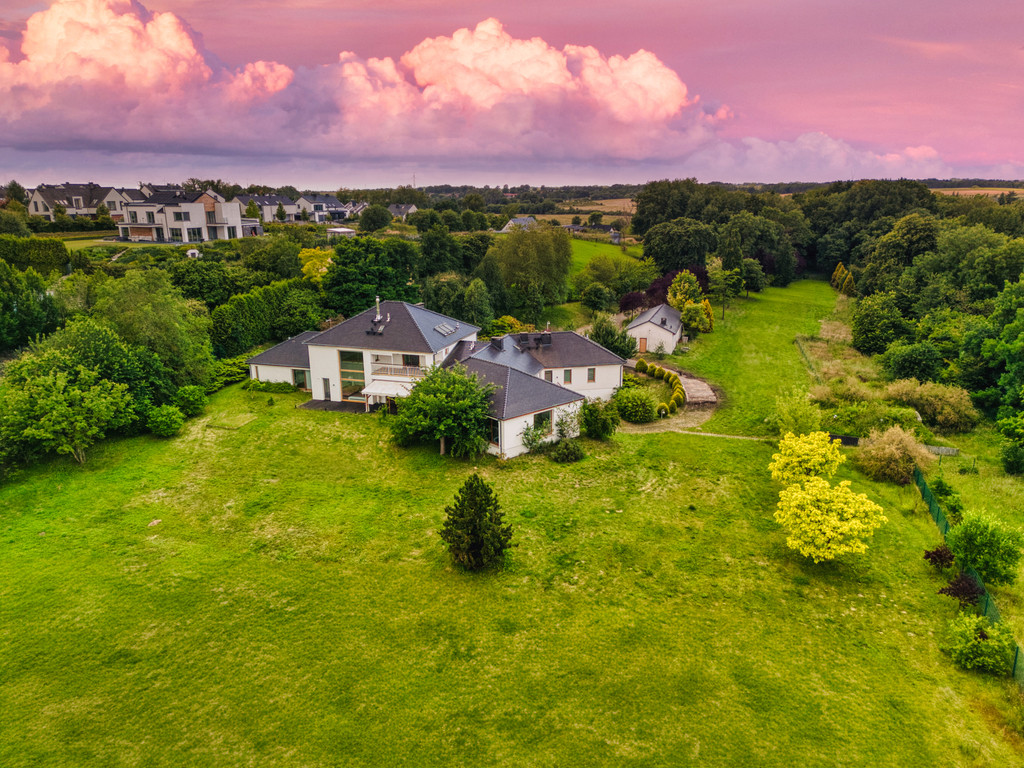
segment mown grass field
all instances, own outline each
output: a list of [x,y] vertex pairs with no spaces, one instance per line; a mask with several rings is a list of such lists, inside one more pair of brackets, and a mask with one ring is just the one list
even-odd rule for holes
[[[620,246],[609,243],[572,238],[571,242],[572,246],[572,263],[570,271],[570,279],[581,272],[589,261],[598,255],[623,256],[623,251]],[[638,246],[627,246],[625,253],[635,258],[642,258],[642,248]]]
[[[845,466],[840,475],[884,505],[889,519],[865,555],[818,567],[791,553],[771,516],[776,494],[765,469],[773,448],[766,442],[680,434],[618,435],[605,446],[587,442],[584,462],[562,467],[541,456],[461,462],[437,456],[434,448],[397,449],[375,417],[297,410],[301,395],[251,396],[234,387],[215,395],[206,414],[169,442],[147,437],[110,441],[94,449],[84,468],[60,460],[21,473],[0,486],[0,766],[483,766],[487,765],[730,766],[1010,766],[1024,761],[1021,741],[1008,730],[1017,717],[1000,682],[956,670],[936,645],[952,607],[919,552],[938,538],[913,489],[873,485]],[[437,535],[445,504],[473,470],[494,482],[517,542],[504,571],[468,575],[452,567]],[[771,291],[737,315],[736,336],[769,321],[768,305],[793,315],[793,303]],[[727,389],[776,365],[753,356],[747,373],[702,354]],[[787,289],[812,306],[825,303],[812,285]],[[772,404],[748,387],[749,406],[765,415]],[[781,346],[779,365],[787,372],[797,350]]]
[[773,410],[776,397],[796,387],[808,388],[808,370],[794,342],[796,335],[815,333],[821,320],[835,306],[835,293],[826,282],[803,280],[784,288],[768,288],[762,293],[732,300],[723,319],[720,305],[715,304],[715,328],[713,333],[700,335],[690,346],[691,352],[669,357],[670,364],[706,379],[721,390],[723,395],[721,407],[703,427],[703,431],[745,435],[767,436],[771,430],[764,420]]

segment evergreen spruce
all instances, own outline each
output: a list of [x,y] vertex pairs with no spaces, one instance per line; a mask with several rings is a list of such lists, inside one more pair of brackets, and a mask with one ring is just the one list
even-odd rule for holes
[[454,506],[445,506],[446,517],[440,536],[446,542],[454,560],[468,570],[477,570],[502,561],[505,550],[511,545],[512,525],[503,525],[503,515],[499,509],[499,504],[492,486],[473,473],[456,494]]

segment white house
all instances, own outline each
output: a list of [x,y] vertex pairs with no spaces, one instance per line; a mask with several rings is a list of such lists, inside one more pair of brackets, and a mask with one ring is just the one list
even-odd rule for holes
[[533,216],[527,216],[525,217],[519,217],[511,218],[503,228],[498,232],[503,233],[508,233],[516,229],[533,229],[540,225]]
[[409,214],[417,212],[418,209],[416,205],[412,204],[393,204],[388,206],[388,210],[394,218],[398,218],[405,222],[406,218]]
[[493,338],[487,343],[472,345],[461,344],[453,353],[454,359],[460,361],[475,359],[501,364],[590,398],[608,399],[622,383],[624,360],[593,341],[572,331],[554,331],[511,334]]
[[363,404],[366,409],[406,395],[428,368],[443,364],[459,341],[475,341],[479,328],[415,305],[397,301],[378,301],[377,305],[305,341],[308,349],[312,399]]
[[279,205],[283,208],[285,217],[283,222],[294,222],[300,220],[300,208],[297,202],[283,195],[238,195],[230,202],[239,204],[244,214],[250,202],[255,202],[260,211],[260,218],[265,222],[282,221],[277,217]]
[[209,240],[238,238],[244,235],[242,211],[238,204],[224,202],[223,198],[209,191],[200,193],[178,191],[156,191],[142,202],[132,202],[125,204],[119,228],[120,236],[124,239],[139,242],[152,242],[191,243]]
[[299,211],[307,211],[309,221],[320,223],[335,220],[342,220],[348,217],[350,209],[340,203],[336,197],[330,195],[316,194],[305,194],[296,201],[296,205]]
[[654,352],[660,349],[665,353],[671,353],[682,339],[682,326],[680,312],[667,304],[662,304],[644,311],[639,315],[627,326],[627,333],[637,340],[639,353]]
[[73,218],[80,217],[96,218],[99,205],[106,205],[112,217],[117,217],[127,199],[120,190],[92,183],[65,183],[54,185],[39,184],[30,194],[27,207],[29,214],[41,216],[50,221],[55,221],[55,208],[59,205],[64,207],[68,216]]
[[606,398],[622,383],[623,360],[590,340],[572,332],[511,334],[484,342],[477,341],[478,328],[416,305],[395,301],[378,301],[375,306],[326,331],[303,333],[248,360],[251,376],[262,381],[284,381],[311,391],[313,400],[356,404],[366,410],[407,395],[430,367],[462,364],[484,382],[497,386],[490,403],[489,453],[512,457],[527,451],[521,440],[525,426],[539,427],[552,436],[559,419],[578,411],[587,397]]

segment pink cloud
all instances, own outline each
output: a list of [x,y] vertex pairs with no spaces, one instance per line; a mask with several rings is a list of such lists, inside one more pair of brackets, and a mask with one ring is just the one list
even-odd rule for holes
[[[0,44],[0,146],[16,154],[38,149],[139,153],[151,157],[199,157],[201,163],[216,155],[266,160],[268,153],[312,162],[462,167],[608,167],[614,177],[690,175],[727,180],[824,179],[887,175],[949,175],[935,134],[891,140],[898,152],[866,142],[867,131],[916,114],[914,104],[886,99],[873,88],[834,90],[810,99],[795,90],[772,93],[771,128],[751,129],[743,110],[693,95],[679,74],[650,50],[611,54],[577,41],[556,45],[541,37],[516,37],[495,17],[418,41],[400,55],[366,58],[345,50],[328,63],[294,68],[270,60],[254,60],[229,68],[205,48],[202,37],[174,12],[152,12],[135,0],[56,0],[50,8],[29,17],[19,40],[8,33]],[[920,57],[961,55],[958,45],[916,42],[895,32],[875,44],[902,49]],[[850,117],[828,123],[827,116],[852,112],[864,123],[863,131]],[[919,111],[929,117],[937,99],[921,96]],[[817,120],[827,132],[806,129]],[[320,13],[332,13],[333,3],[324,3]],[[858,137],[860,144],[828,134]],[[749,136],[754,131],[774,140]]]

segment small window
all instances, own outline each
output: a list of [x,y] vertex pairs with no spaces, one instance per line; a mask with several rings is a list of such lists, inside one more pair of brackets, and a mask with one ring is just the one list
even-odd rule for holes
[[129,213],[129,217],[130,223],[137,223],[138,221],[138,215],[136,211],[132,211]]
[[207,224],[216,224],[216,211],[207,211],[206,214]]
[[233,239],[237,238],[237,228],[231,225],[228,229],[228,236],[227,234],[228,239]]
[[571,369],[565,369],[563,373],[563,380],[565,384],[572,384],[572,373]]
[[544,372],[544,377],[545,381],[550,382],[554,381],[553,380],[553,372],[549,370]]
[[115,200],[111,200],[108,205],[108,210],[113,211],[119,210],[118,209],[118,202]]
[[38,212],[39,210],[39,206],[38,201],[34,201],[33,203],[33,207],[34,211]]
[[550,434],[552,426],[552,411],[549,410],[535,414],[534,417],[534,427],[541,430],[545,434]]
[[155,213],[153,212],[147,212],[146,216],[147,220],[147,223],[151,223],[149,224],[155,223]]
[[596,368],[591,367],[587,369],[587,382],[592,383],[596,381]]

